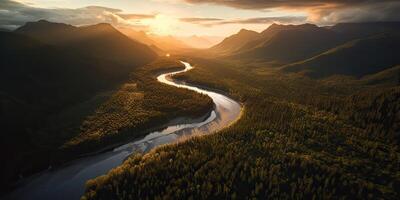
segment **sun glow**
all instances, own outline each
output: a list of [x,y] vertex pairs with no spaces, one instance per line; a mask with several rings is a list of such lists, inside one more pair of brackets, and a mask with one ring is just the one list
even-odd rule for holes
[[149,30],[152,34],[163,35],[172,35],[176,26],[177,20],[171,17],[165,15],[159,14],[157,14],[154,18],[145,20],[142,22],[146,25],[148,25],[150,30]]

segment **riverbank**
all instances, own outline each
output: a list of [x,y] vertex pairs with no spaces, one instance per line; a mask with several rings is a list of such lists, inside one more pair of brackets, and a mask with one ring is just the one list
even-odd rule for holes
[[183,142],[158,148],[148,154],[131,156],[123,165],[103,176],[88,182],[85,195],[85,199],[156,199],[310,199],[314,198],[343,199],[398,199],[399,193],[399,158],[398,145],[395,139],[391,138],[390,131],[395,129],[398,121],[395,114],[399,104],[400,88],[394,84],[392,87],[375,85],[360,88],[356,85],[344,83],[340,80],[336,82],[306,79],[295,76],[287,76],[265,66],[260,66],[237,64],[226,61],[199,58],[191,60],[196,63],[195,69],[182,75],[191,81],[229,91],[240,96],[245,104],[245,112],[235,124],[215,134],[192,138]]
[[[209,116],[214,106],[208,97],[189,91],[177,89],[166,85],[160,84],[154,77],[158,70],[171,70],[184,69],[183,65],[173,59],[160,59],[153,63],[136,69],[131,75],[131,79],[111,92],[74,106],[60,113],[56,113],[49,121],[48,126],[42,127],[41,135],[35,138],[41,150],[32,149],[22,158],[16,157],[8,162],[7,165],[13,165],[12,170],[13,180],[7,181],[7,190],[3,187],[3,194],[19,185],[26,177],[45,171],[57,169],[77,159],[98,154],[112,149],[118,145],[144,136],[151,131],[156,131],[174,123],[174,118],[176,123],[186,122],[178,119],[183,115],[194,122],[199,121],[207,115]],[[195,112],[190,112],[190,108],[194,108]],[[79,141],[75,143],[70,141]],[[18,148],[14,150],[18,152]]]
[[[226,122],[231,120],[231,116],[226,113],[220,112],[221,108],[220,104],[214,104],[214,111],[208,113],[198,118],[177,118],[169,123],[174,124],[182,122],[182,124],[172,125],[160,131],[155,131],[140,139],[128,143],[113,149],[112,151],[106,151],[93,155],[84,157],[65,166],[45,172],[33,178],[14,192],[14,195],[20,195],[18,199],[41,198],[67,198],[71,199],[80,198],[75,195],[79,196],[83,193],[85,181],[108,172],[108,170],[121,164],[130,154],[138,151],[142,151],[146,152],[157,146],[165,144],[172,143],[182,137],[186,137],[191,134],[200,132],[205,133],[213,132],[226,126]],[[234,108],[233,114],[237,117],[240,112],[240,104],[233,104],[231,99],[225,97],[227,103],[226,108]],[[216,94],[211,94],[216,98],[224,98]],[[66,181],[65,176],[67,173],[69,178]],[[225,108],[221,110],[227,110]]]

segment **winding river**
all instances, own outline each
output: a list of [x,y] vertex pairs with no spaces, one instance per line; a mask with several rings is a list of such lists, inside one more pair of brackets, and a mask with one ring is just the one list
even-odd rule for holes
[[162,74],[156,78],[159,82],[181,88],[184,88],[208,95],[213,100],[215,107],[209,116],[198,119],[185,119],[181,118],[172,120],[166,128],[160,131],[152,132],[140,139],[135,140],[106,152],[82,158],[71,162],[63,166],[53,170],[48,170],[42,173],[32,176],[5,198],[7,199],[79,199],[83,193],[85,182],[89,179],[105,174],[111,169],[119,165],[131,154],[138,151],[146,153],[157,146],[174,142],[195,134],[205,134],[212,133],[228,126],[240,117],[241,107],[239,103],[224,95],[188,84],[176,81],[170,78],[176,74],[185,72],[193,68],[189,63],[181,61],[185,68],[179,71]]

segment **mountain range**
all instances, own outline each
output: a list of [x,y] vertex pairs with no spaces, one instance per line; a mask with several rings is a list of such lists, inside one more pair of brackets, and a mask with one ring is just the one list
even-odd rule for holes
[[154,50],[161,54],[165,54],[165,52],[169,52],[178,51],[183,49],[198,48],[208,48],[217,43],[222,39],[215,36],[199,36],[195,35],[189,36],[162,36],[153,34],[149,34],[143,31],[139,31],[129,28],[120,27],[117,29],[132,39],[150,46]]
[[[2,83],[1,90],[14,97],[25,96],[31,93],[37,98],[46,98],[46,103],[53,102],[49,97],[58,103],[77,100],[91,93],[113,85],[128,78],[130,72],[136,67],[150,62],[157,57],[156,53],[146,45],[132,40],[118,31],[109,24],[100,24],[83,27],[75,27],[67,24],[53,23],[41,20],[37,22],[30,22],[12,32],[1,32],[0,36],[3,46],[0,53],[4,56],[1,76]],[[35,102],[39,99],[31,99]],[[37,95],[38,91],[42,95]]]
[[399,46],[400,22],[372,22],[370,23],[342,23],[328,27],[319,27],[312,24],[290,25],[283,25],[273,24],[260,33],[243,29],[236,34],[228,37],[218,44],[209,49],[220,57],[231,60],[268,63],[274,66],[282,66],[282,72],[299,72],[315,78],[321,78],[336,74],[357,76],[358,77],[377,72],[392,67],[399,62],[399,54],[395,49]]
[[73,52],[75,52],[98,58],[104,58],[124,64],[131,65],[140,65],[152,59],[155,55],[153,51],[148,46],[141,43],[133,41],[113,27],[109,24],[103,23],[89,26],[77,27],[70,25],[59,23],[54,23],[43,20],[36,22],[29,22],[25,25],[15,30],[14,33],[25,35],[49,45],[55,45]]

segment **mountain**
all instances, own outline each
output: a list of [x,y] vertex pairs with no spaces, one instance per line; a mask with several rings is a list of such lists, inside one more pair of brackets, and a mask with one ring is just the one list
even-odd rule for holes
[[[0,185],[4,184],[15,176],[24,164],[23,152],[30,152],[30,149],[42,149],[35,145],[43,138],[33,130],[43,126],[48,116],[67,108],[74,104],[89,98],[97,92],[114,85],[127,77],[119,71],[116,64],[85,56],[60,48],[55,47],[23,35],[10,32],[0,32],[0,42],[2,46],[0,53],[2,57],[0,68],[0,119],[2,123],[2,132],[0,136],[1,155],[3,159],[12,160],[0,167],[2,179]],[[30,168],[33,164],[22,168]]]
[[200,36],[206,39],[211,42],[212,45],[215,45],[221,42],[224,38],[225,37],[220,36],[216,36],[202,35],[204,36]]
[[60,44],[65,44],[75,40],[78,40],[79,36],[78,30],[79,28],[74,26],[62,23],[57,23],[51,22],[44,20],[40,20],[36,22],[28,22],[24,25],[16,29],[14,32],[19,34],[26,35],[30,37],[48,44],[53,44],[51,45]]
[[212,46],[214,44],[205,37],[194,35],[192,36],[184,37],[180,37],[178,38],[186,44],[192,47],[197,48],[208,48]]
[[[136,58],[143,55],[144,59],[122,64],[119,60],[112,58],[116,52],[111,52],[100,57],[99,55],[93,55],[97,48],[104,49],[110,46],[100,46],[108,42],[100,41],[96,41],[95,38],[86,41],[82,41],[82,49],[76,49],[72,50],[64,45],[52,45],[19,33],[7,32],[0,32],[2,62],[0,70],[0,91],[2,98],[1,103],[10,102],[1,106],[1,108],[13,108],[14,102],[36,110],[32,115],[41,115],[32,121],[43,119],[47,114],[61,110],[70,105],[91,97],[94,93],[114,87],[119,83],[128,79],[130,74],[138,64],[149,62],[156,57],[152,50],[151,56],[139,51],[142,49],[132,48],[125,49],[124,47],[118,50],[113,46],[115,51],[120,52],[126,50],[134,52]],[[19,106],[12,112],[1,112],[1,114],[19,113]],[[93,48],[93,50],[85,46],[86,43]],[[90,53],[83,53],[84,50],[91,51]],[[4,119],[12,120],[14,118],[6,117]],[[132,40],[128,39],[124,42],[128,43]],[[13,122],[20,122],[20,120],[14,120]],[[94,47],[97,42],[98,46]],[[24,112],[29,113],[26,109]],[[101,36],[98,40],[102,40]],[[75,49],[78,45],[74,45]]]
[[223,41],[216,45],[210,48],[210,50],[218,53],[225,54],[229,54],[235,52],[245,45],[249,42],[255,40],[259,38],[260,34],[254,31],[243,29],[242,28],[239,32],[224,39]]
[[182,41],[172,36],[162,36],[151,34],[146,34],[145,32],[141,31],[137,31],[130,28],[118,28],[121,32],[130,38],[134,40],[148,45],[153,47],[152,48],[153,50],[157,50],[159,53],[160,49],[164,54],[164,51],[172,51],[182,49],[191,48],[191,47]]
[[0,31],[3,32],[10,32],[11,30],[5,28],[1,28],[0,26]]
[[160,56],[164,56],[166,53],[164,50],[154,45],[150,45],[149,47],[156,53]]
[[400,84],[400,65],[396,65],[398,66],[392,67],[374,74],[369,75],[365,76],[361,79],[360,80],[361,83],[368,85],[379,85],[377,84],[388,86],[399,86]]
[[142,43],[143,43],[150,46],[151,45],[156,45],[156,41],[155,41],[149,37],[150,36],[143,31],[138,31],[134,30],[131,28],[127,28],[119,27],[118,30],[130,38]]
[[362,39],[358,39],[344,44],[306,60],[285,66],[284,66],[282,70],[288,72],[301,72],[311,77],[320,78],[330,76],[336,74],[349,75],[359,77],[369,74],[376,73],[399,64],[400,62],[400,51],[395,50],[400,47],[400,36],[396,34],[380,34],[378,35]]
[[341,33],[350,39],[354,39],[366,37],[374,35],[381,33],[392,33],[399,32],[400,30],[400,22],[364,22],[362,23],[340,23],[330,27],[330,29],[336,32]]
[[149,35],[149,36],[152,40],[156,41],[155,45],[163,50],[168,51],[174,51],[183,49],[187,49],[192,48],[191,46],[173,36],[165,36],[153,35]]
[[[2,179],[0,185],[8,184],[10,180],[14,180],[21,171],[28,172],[47,167],[48,160],[39,158],[49,156],[49,149],[55,148],[57,143],[71,136],[46,129],[51,129],[48,121],[51,116],[56,116],[64,112],[70,112],[70,108],[92,99],[102,93],[113,89],[130,78],[130,74],[140,65],[147,64],[157,58],[157,54],[146,45],[132,40],[107,24],[101,24],[83,27],[76,27],[63,24],[40,21],[28,23],[13,32],[0,32],[0,41],[1,45],[0,54],[2,56],[0,68],[0,119],[2,123],[2,132],[0,136],[1,155],[3,159],[10,161],[0,167]],[[77,110],[70,114],[83,117],[87,111]],[[72,132],[66,124],[66,132]],[[68,124],[73,122],[64,122]]]
[[128,77],[127,73],[133,68],[127,66],[123,66],[112,62],[84,55],[62,48],[44,43],[26,36],[10,32],[0,32],[0,39],[3,45],[1,51],[2,58],[1,73],[1,82],[0,91],[5,94],[28,104],[34,104],[39,107],[41,105],[46,106],[51,109],[53,105],[58,108],[70,103],[78,101],[90,94],[110,86]]
[[244,52],[253,49],[257,47],[260,47],[281,31],[287,30],[298,29],[304,29],[308,27],[312,27],[314,26],[310,24],[296,25],[285,25],[273,23],[268,28],[261,32],[258,38],[254,40],[255,39],[253,39],[249,41],[236,52],[237,53]]
[[54,23],[43,20],[36,22],[29,22],[25,25],[15,30],[14,32],[28,36],[47,44],[59,46],[70,51],[77,52],[90,56],[105,59],[125,65],[135,66],[147,63],[156,57],[155,52],[150,49],[147,45],[134,41],[123,34],[110,25],[103,23],[89,26],[79,27],[75,27],[70,25],[59,23]]
[[2,83],[0,91],[27,104],[32,104],[32,108],[44,106],[50,110],[61,109],[68,105],[86,98],[99,91],[112,87],[129,78],[129,74],[138,66],[151,62],[157,57],[156,53],[146,45],[132,40],[118,31],[108,24],[99,24],[91,26],[77,27],[65,24],[48,22],[43,20],[36,22],[30,22],[13,32],[1,32],[2,47],[1,54],[3,56],[0,75]]
[[304,24],[302,25],[293,25],[287,26],[275,25],[260,34],[260,40],[257,40],[258,46],[252,45],[255,48],[247,49],[243,49],[228,57],[233,59],[250,60],[258,60],[266,62],[284,63],[288,63],[308,58],[317,55],[321,52],[336,46],[344,41],[339,34],[333,31],[310,24]]

